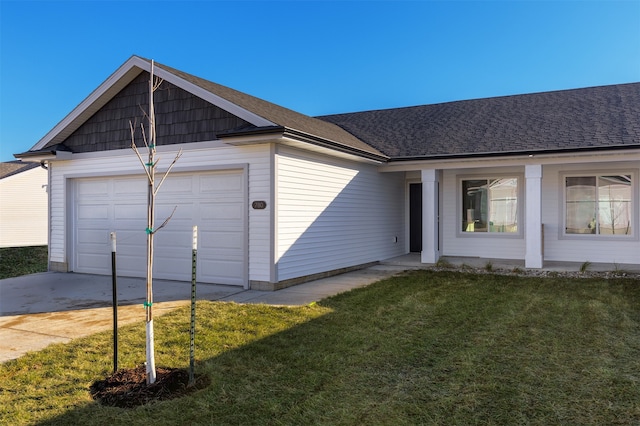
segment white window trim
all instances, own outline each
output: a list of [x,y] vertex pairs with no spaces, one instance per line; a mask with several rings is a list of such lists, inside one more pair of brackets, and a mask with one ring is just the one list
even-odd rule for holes
[[[520,173],[487,173],[485,174],[461,175],[456,175],[456,236],[464,238],[490,238],[513,239],[520,239],[524,238],[524,212],[526,208],[526,203],[524,189],[524,174]],[[465,232],[461,230],[462,216],[462,181],[466,180],[501,179],[504,178],[515,178],[517,181],[518,191],[517,189],[518,204],[517,221],[518,231],[514,233],[498,232]]]
[[[568,240],[614,241],[631,241],[639,239],[638,227],[640,224],[638,217],[640,196],[639,192],[638,177],[638,169],[632,169],[615,170],[609,169],[598,169],[596,170],[589,170],[565,172],[560,172],[559,179],[559,198],[560,202],[559,215],[559,239]],[[572,234],[566,233],[566,177],[587,177],[610,176],[612,175],[630,175],[632,184],[631,193],[632,200],[631,204],[632,208],[631,217],[633,218],[632,227],[632,233],[629,235],[587,234]]]

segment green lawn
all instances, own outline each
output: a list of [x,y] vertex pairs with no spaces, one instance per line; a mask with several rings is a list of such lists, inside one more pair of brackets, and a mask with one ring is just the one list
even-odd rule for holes
[[[225,303],[198,302],[197,344],[197,372],[209,375],[211,386],[186,397],[131,409],[104,407],[91,400],[88,389],[92,382],[111,373],[110,331],[58,346],[0,365],[0,424],[172,425],[230,424],[241,425],[408,425],[423,424],[466,425],[481,424],[592,425],[640,423],[640,281],[636,279],[594,279],[540,278],[445,272],[419,271],[396,277],[304,307],[279,307]],[[184,367],[188,365],[189,311],[187,307],[156,319],[156,362],[158,366]],[[130,368],[144,361],[144,328],[143,323],[121,330],[120,366]]]
[[48,246],[34,246],[32,247],[24,247],[0,248],[0,279],[15,277],[34,273],[47,271],[48,261]]

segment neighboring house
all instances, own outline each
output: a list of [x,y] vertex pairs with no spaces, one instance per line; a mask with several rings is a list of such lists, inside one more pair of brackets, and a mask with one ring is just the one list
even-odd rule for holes
[[[163,170],[181,147],[183,154],[158,194],[158,222],[178,207],[168,226],[156,234],[155,277],[188,281],[191,270],[191,226],[200,226],[198,281],[238,285],[260,289],[275,289],[412,252],[421,252],[422,263],[436,263],[441,255],[523,260],[526,268],[541,268],[545,261],[640,263],[639,189],[640,147],[640,83],[484,99],[313,118],[162,65],[156,65],[155,74],[164,80],[155,96],[159,169]],[[145,276],[146,188],[141,164],[130,148],[129,120],[140,122],[147,107],[150,61],[133,56],[32,148],[16,157],[47,162],[50,176],[50,266],[52,270],[108,274],[110,270],[109,232],[117,231],[119,267],[121,275]]]
[[15,247],[48,245],[48,197],[47,193],[48,173],[39,163],[16,161],[0,163],[0,247]]

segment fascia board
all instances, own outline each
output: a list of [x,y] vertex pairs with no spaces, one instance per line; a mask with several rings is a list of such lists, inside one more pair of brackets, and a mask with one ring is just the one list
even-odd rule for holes
[[607,152],[598,151],[565,153],[549,153],[534,155],[520,155],[507,157],[501,156],[476,158],[472,157],[455,159],[440,159],[393,162],[381,165],[380,171],[387,172],[412,171],[426,168],[447,169],[522,166],[528,164],[541,164],[545,165],[558,164],[595,163],[601,162],[640,161],[640,150],[635,149],[627,150],[611,150]]

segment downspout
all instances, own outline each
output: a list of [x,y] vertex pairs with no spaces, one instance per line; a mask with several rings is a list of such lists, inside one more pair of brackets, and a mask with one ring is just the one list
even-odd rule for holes
[[51,238],[51,189],[50,191],[52,178],[51,177],[52,172],[49,165],[51,164],[47,165],[47,160],[40,161],[40,166],[47,171],[47,185],[46,189],[47,197],[47,271],[51,271],[51,248],[50,246]]

